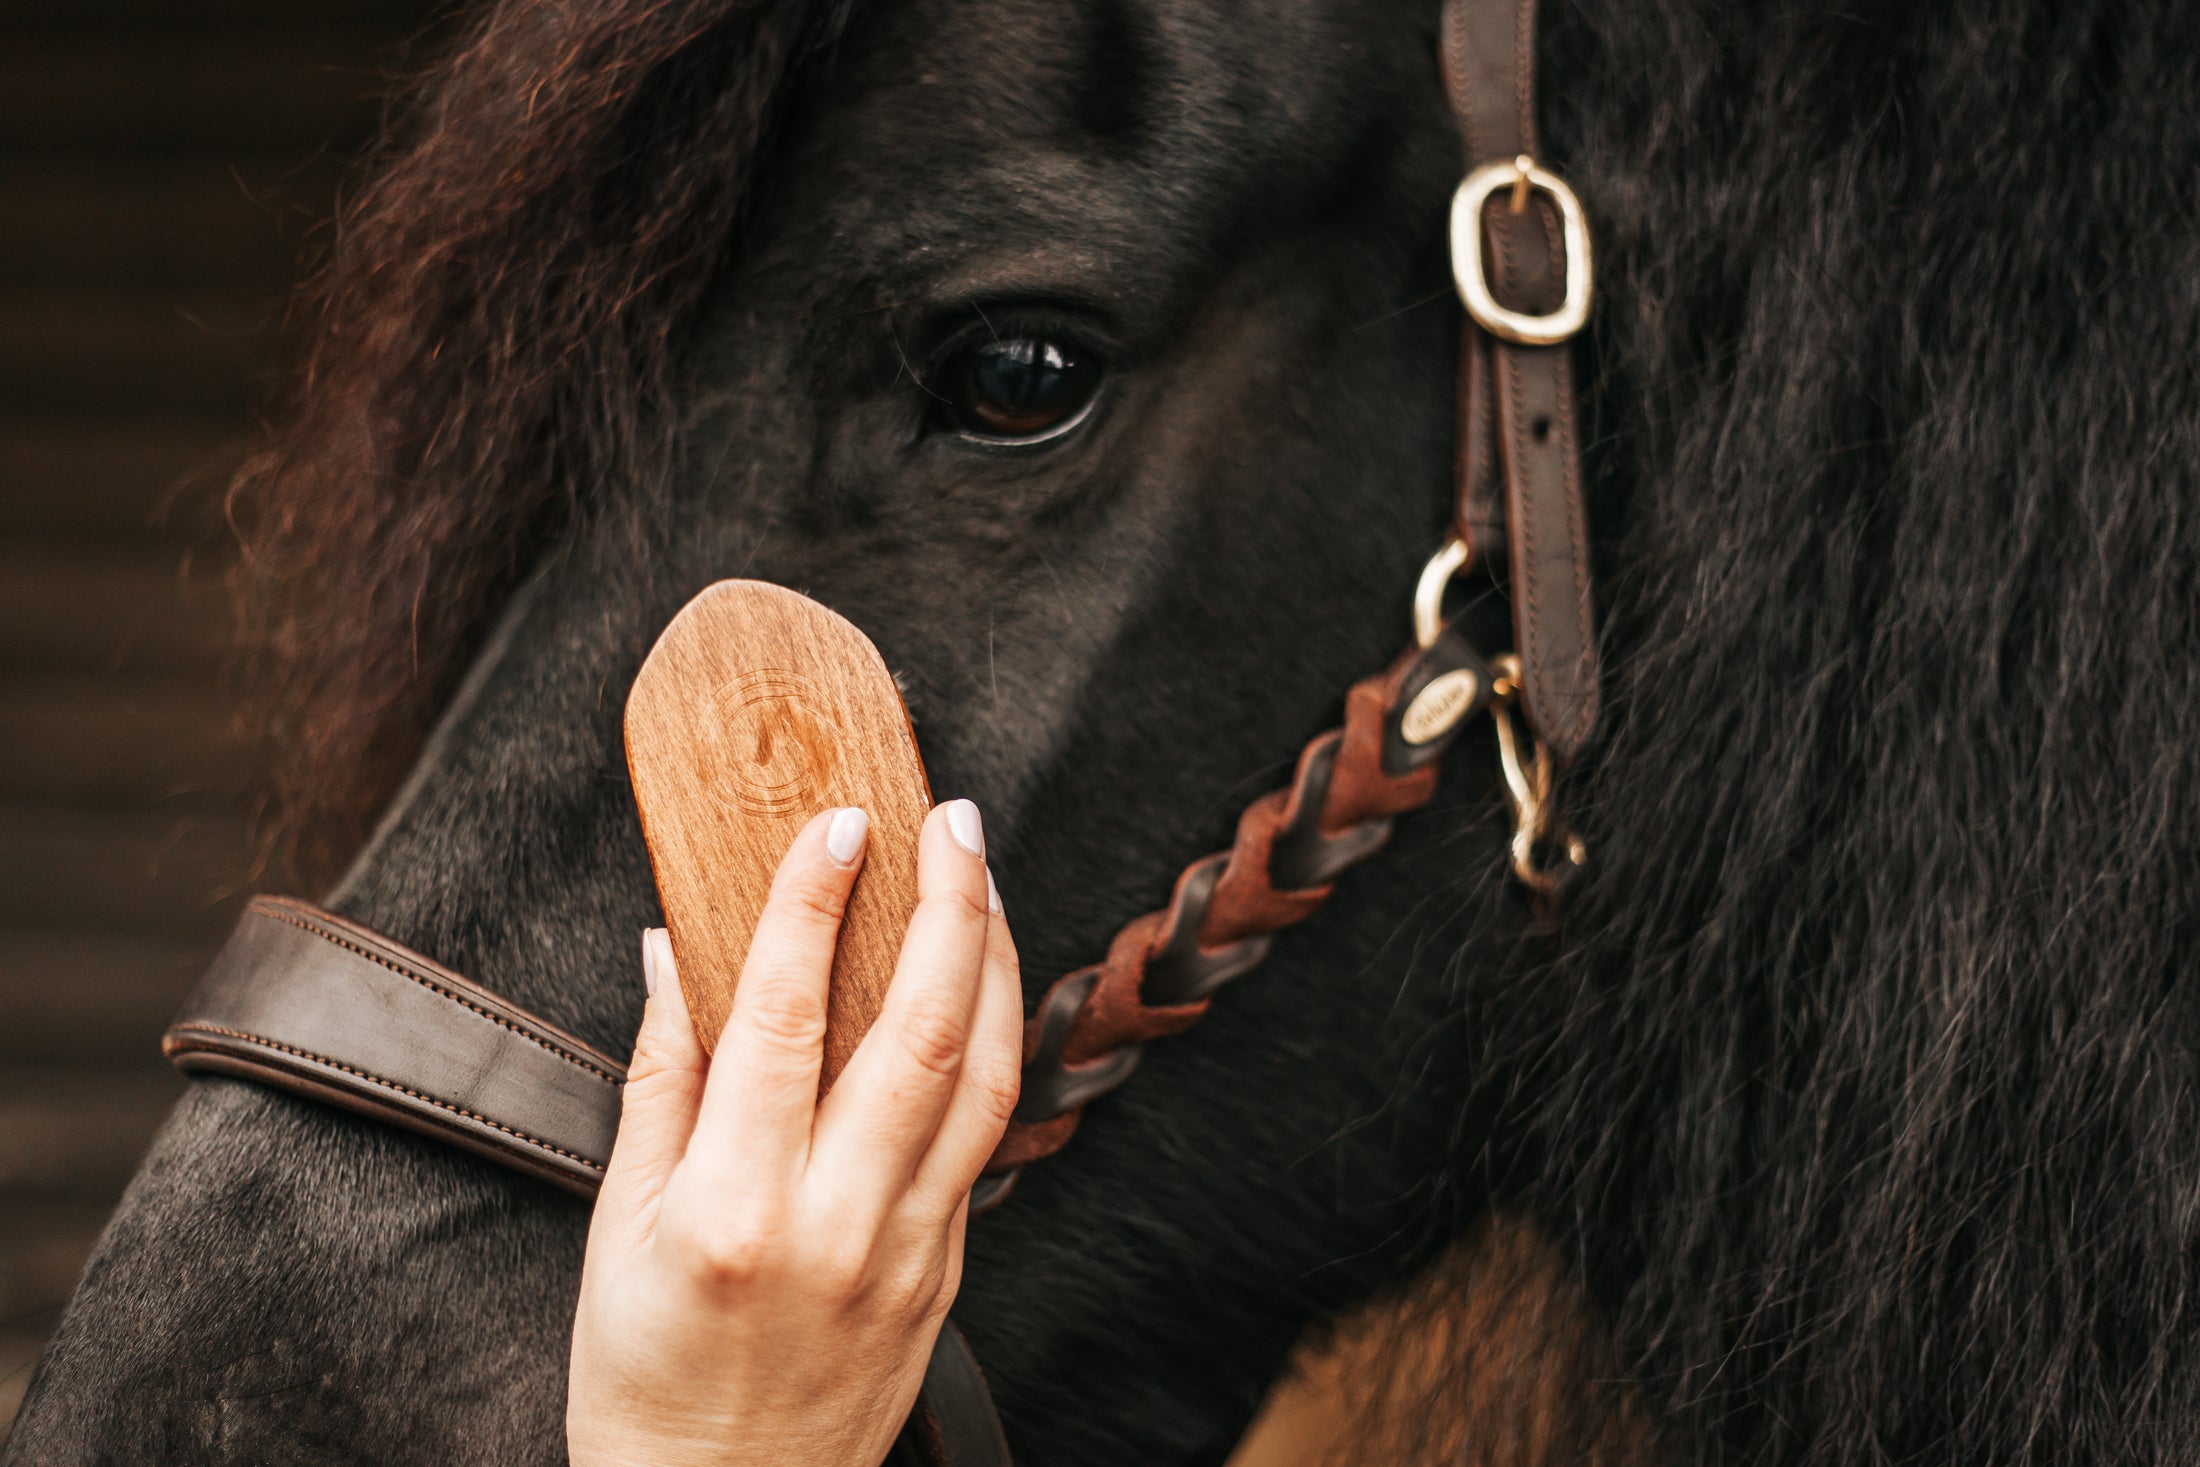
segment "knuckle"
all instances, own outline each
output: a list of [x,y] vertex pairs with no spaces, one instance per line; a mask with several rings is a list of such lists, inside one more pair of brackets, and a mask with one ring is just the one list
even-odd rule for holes
[[981,925],[990,919],[991,914],[986,906],[982,888],[974,892],[958,885],[929,893],[920,899],[920,906],[928,906],[959,923]]
[[847,1239],[826,1246],[812,1267],[811,1280],[827,1299],[842,1305],[853,1304],[863,1300],[870,1291],[872,1264],[869,1248]]
[[849,893],[844,884],[821,876],[806,875],[785,881],[774,891],[770,903],[780,917],[806,926],[824,928],[837,927],[845,914]]
[[692,1104],[699,1098],[703,1085],[702,1076],[696,1070],[638,1059],[620,1090],[622,1114],[639,1114],[673,1103]]
[[908,1321],[929,1320],[937,1313],[943,1313],[952,1296],[944,1291],[945,1273],[944,1262],[935,1256],[927,1256],[897,1269],[881,1284],[879,1302],[883,1310]]
[[960,1257],[946,1257],[934,1272],[932,1292],[925,1311],[927,1322],[935,1322],[948,1314],[959,1292],[962,1270]]
[[918,1065],[931,1074],[951,1077],[962,1067],[967,1039],[966,1017],[947,995],[929,994],[912,1002],[898,1026],[898,1036],[905,1053]]
[[776,1229],[760,1218],[716,1219],[709,1227],[687,1229],[678,1243],[681,1256],[695,1283],[715,1296],[736,1295],[753,1289],[777,1271],[783,1249]]
[[1020,1053],[1001,1045],[973,1043],[964,1058],[964,1079],[984,1119],[1004,1128],[1013,1115],[1020,1097],[1022,1068]]
[[719,1293],[740,1292],[753,1288],[772,1273],[772,1252],[762,1239],[747,1234],[713,1240],[705,1244],[697,1261],[697,1273],[704,1284]]
[[782,975],[768,973],[753,975],[744,982],[735,1002],[747,1028],[766,1044],[780,1050],[805,1054],[821,1045],[826,1025],[826,1012],[816,987]]

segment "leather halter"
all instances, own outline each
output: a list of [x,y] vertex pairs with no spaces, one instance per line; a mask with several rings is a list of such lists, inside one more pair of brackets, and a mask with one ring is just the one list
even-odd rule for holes
[[[1127,923],[1102,962],[1056,981],[1026,1026],[1022,1101],[972,1200],[999,1203],[1022,1165],[1063,1147],[1087,1103],[1123,1084],[1145,1045],[1195,1024],[1219,989],[1265,959],[1275,932],[1318,911],[1337,876],[1386,844],[1393,819],[1434,797],[1440,756],[1475,713],[1492,713],[1514,819],[1513,870],[1546,903],[1558,887],[1539,852],[1552,843],[1577,867],[1581,848],[1551,814],[1553,779],[1592,739],[1600,705],[1570,338],[1586,313],[1591,284],[1586,232],[1570,190],[1534,157],[1534,0],[1444,0],[1442,54],[1445,83],[1473,165],[1454,205],[1453,255],[1468,315],[1461,349],[1456,503],[1451,532],[1417,588],[1414,646],[1348,692],[1344,724],[1308,744],[1289,784],[1246,809],[1230,850],[1195,861],[1178,878],[1168,907]],[[178,1069],[238,1076],[420,1132],[586,1196],[599,1188],[616,1132],[624,1067],[575,1037],[403,946],[300,901],[257,897],[162,1042]],[[953,1323],[944,1324],[900,1450],[941,1467],[1007,1467],[1009,1453],[981,1371]],[[1517,653],[1487,660],[1442,621],[1444,587],[1464,569],[1493,565],[1501,551],[1509,566]],[[1516,707],[1532,733],[1533,759],[1512,719]]]

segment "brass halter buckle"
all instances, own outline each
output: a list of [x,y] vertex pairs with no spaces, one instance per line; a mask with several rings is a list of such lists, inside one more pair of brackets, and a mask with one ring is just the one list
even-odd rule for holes
[[[1562,179],[1523,154],[1513,160],[1487,163],[1470,172],[1455,194],[1450,218],[1451,252],[1456,285],[1467,312],[1484,330],[1507,341],[1530,346],[1549,346],[1564,342],[1580,331],[1588,319],[1594,287],[1590,237],[1579,200]],[[1516,214],[1526,208],[1531,191],[1541,191],[1555,202],[1560,216],[1565,257],[1565,286],[1560,306],[1548,314],[1535,315],[1511,310],[1498,303],[1488,281],[1481,224],[1485,205],[1501,189],[1512,190],[1511,208]]]

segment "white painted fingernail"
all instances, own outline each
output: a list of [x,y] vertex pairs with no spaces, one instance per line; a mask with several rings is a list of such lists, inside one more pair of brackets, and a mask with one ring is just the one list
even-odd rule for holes
[[853,864],[862,851],[868,833],[869,817],[864,808],[848,807],[835,811],[829,824],[826,839],[827,854],[836,864],[846,867]]
[[653,998],[657,992],[660,976],[659,942],[667,937],[666,929],[644,929],[641,935],[642,972],[646,995]]
[[986,874],[987,878],[987,900],[988,910],[995,915],[1004,915],[1001,899],[992,873],[988,867]]
[[957,799],[946,806],[948,828],[956,843],[976,858],[984,855],[984,841],[981,816],[977,806],[969,799]]

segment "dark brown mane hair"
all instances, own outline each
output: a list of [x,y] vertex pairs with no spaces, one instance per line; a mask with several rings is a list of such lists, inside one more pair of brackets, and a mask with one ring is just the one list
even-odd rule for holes
[[269,444],[242,467],[232,497],[243,550],[239,587],[276,753],[271,830],[313,874],[355,843],[402,771],[487,617],[538,549],[602,485],[660,484],[671,454],[666,405],[681,336],[726,256],[790,79],[840,33],[849,0],[501,0],[476,22],[394,115],[388,158],[344,208],[296,315],[304,335]]

